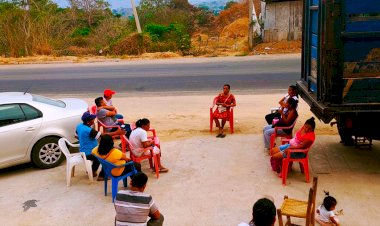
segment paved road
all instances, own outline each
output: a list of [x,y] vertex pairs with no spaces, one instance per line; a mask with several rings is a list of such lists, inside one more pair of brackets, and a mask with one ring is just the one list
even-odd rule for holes
[[225,83],[231,84],[234,93],[247,94],[269,92],[284,91],[289,84],[293,84],[300,76],[300,55],[284,55],[282,56],[260,56],[188,59],[184,58],[180,59],[126,62],[116,62],[73,64],[25,65],[0,66],[0,91],[24,91],[30,86],[30,92],[42,94],[71,94],[75,95],[101,93],[104,88],[109,88],[117,90],[119,94],[135,95],[165,93],[169,95],[196,94],[214,92]]

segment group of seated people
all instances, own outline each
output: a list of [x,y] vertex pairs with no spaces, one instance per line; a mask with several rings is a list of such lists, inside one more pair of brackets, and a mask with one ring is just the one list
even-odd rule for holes
[[[87,159],[93,161],[92,170],[95,177],[100,163],[95,156],[99,157],[117,165],[121,165],[132,160],[127,155],[114,146],[114,137],[126,135],[130,143],[132,148],[131,152],[137,157],[151,154],[146,148],[157,145],[154,140],[149,138],[146,132],[150,130],[150,121],[145,118],[137,120],[133,131],[130,125],[123,122],[123,115],[117,113],[116,109],[112,104],[112,95],[116,93],[111,90],[104,90],[104,97],[99,97],[95,99],[96,109],[96,115],[89,112],[84,112],[82,116],[82,123],[77,126],[76,130],[80,145],[80,151],[86,154]],[[269,114],[265,118],[268,124],[263,129],[264,143],[265,149],[269,150],[270,140],[275,131],[279,134],[292,134],[292,128],[275,130],[276,127],[289,127],[295,122],[298,116],[297,108],[298,106],[298,98],[296,86],[289,86],[287,95],[282,98],[279,102],[280,106],[278,110]],[[306,121],[302,128],[297,131],[294,137],[286,144],[274,147],[270,151],[271,157],[280,160],[287,156],[287,149],[304,149],[310,147],[315,139],[314,128],[315,130],[315,123],[314,116]],[[213,113],[213,119],[219,130],[217,137],[221,138],[225,137],[223,130],[225,123],[229,118],[230,108],[236,106],[236,101],[234,95],[230,93],[230,85],[226,84],[223,87],[223,92],[218,95],[215,104],[218,106]],[[141,193],[145,189],[147,178],[145,174],[141,173],[141,165],[135,162],[134,165],[140,176],[131,182],[135,191],[124,191],[116,197],[116,203],[123,203],[127,199],[123,198],[119,202],[117,197],[124,196],[129,197],[135,195],[145,196]],[[147,211],[153,222],[159,222],[158,225],[162,225],[163,217],[157,209],[149,207]],[[130,172],[132,169],[128,167],[115,168],[111,173],[115,176],[119,176]],[[160,151],[153,152],[157,157],[157,163],[161,172],[169,172],[161,163],[160,158]],[[94,123],[96,118],[107,127],[101,132],[94,129]],[[292,158],[303,158],[305,153],[293,153]],[[123,220],[123,214],[118,214],[116,222]],[[103,180],[103,170],[98,175],[98,180]],[[254,218],[249,225],[253,225],[258,218]],[[270,225],[274,223],[274,219],[270,218]],[[269,202],[263,198],[262,202]],[[119,207],[115,204],[116,210]]]
[[[100,164],[95,155],[117,165],[121,165],[132,160],[124,153],[114,146],[114,137],[119,138],[124,135],[126,135],[132,145],[132,151],[135,156],[139,157],[150,153],[143,152],[144,148],[157,145],[152,139],[148,138],[147,132],[150,128],[150,121],[146,118],[138,120],[135,125],[136,127],[133,132],[129,124],[125,124],[120,120],[124,118],[121,114],[117,114],[116,108],[112,104],[111,98],[115,92],[111,90],[104,90],[104,97],[99,97],[94,100],[97,107],[95,115],[87,111],[82,114],[82,122],[77,126],[76,131],[80,146],[80,151],[85,153],[88,160],[93,161],[92,167],[93,175],[97,177],[97,171]],[[156,152],[153,154],[157,155],[157,163],[161,172],[168,172],[168,169],[161,164],[160,157],[160,149],[155,147]],[[113,176],[119,176],[127,173],[131,170],[123,167],[112,171]],[[108,127],[104,128],[103,132],[97,131],[94,127],[95,120],[96,118]],[[99,182],[103,180],[104,172],[100,171],[98,178]],[[134,163],[136,168],[140,172],[142,166],[138,163]]]
[[[305,149],[311,146],[315,139],[315,135],[314,131],[315,127],[315,121],[314,117],[308,119],[302,127],[302,128],[297,131],[295,137],[290,140],[289,143],[270,149],[271,136],[276,132],[279,135],[291,135],[293,131],[293,127],[291,127],[296,121],[298,117],[298,96],[297,87],[291,84],[288,88],[288,92],[279,102],[279,108],[264,117],[268,124],[263,129],[264,147],[265,149],[275,159],[280,160],[285,157],[288,149]],[[214,111],[212,116],[216,126],[219,129],[216,137],[223,138],[226,136],[223,131],[226,121],[230,120],[230,108],[236,106],[236,101],[234,95],[230,93],[230,85],[226,83],[223,87],[223,92],[219,94],[216,98],[215,104],[217,107]],[[293,153],[291,157],[298,158],[304,158],[305,153]]]
[[[80,151],[85,153],[87,159],[93,161],[92,166],[93,176],[97,176],[97,171],[100,163],[97,157],[104,159],[116,165],[122,165],[132,160],[114,144],[114,138],[120,137],[125,135],[129,141],[134,156],[138,157],[151,154],[146,148],[155,146],[153,153],[156,157],[156,162],[153,164],[157,164],[161,173],[168,172],[168,169],[161,164],[160,158],[161,152],[155,140],[150,138],[147,133],[150,129],[150,121],[145,118],[137,120],[133,131],[129,124],[124,124],[123,120],[123,115],[117,113],[116,109],[112,104],[112,95],[116,93],[111,90],[104,90],[104,97],[99,97],[95,99],[96,109],[96,114],[92,114],[88,111],[84,112],[82,116],[82,122],[77,126],[76,131],[80,146]],[[115,208],[116,212],[115,225],[138,225],[163,226],[163,216],[159,211],[152,198],[149,194],[144,193],[148,178],[146,174],[142,173],[140,163],[134,162],[134,168],[139,172],[132,177],[130,191],[119,191],[115,200]],[[114,168],[111,172],[113,176],[120,176],[129,173],[133,170],[132,166],[128,165],[123,167]],[[94,127],[96,117],[105,127],[102,132],[97,131]],[[98,181],[104,181],[104,172],[102,169],[98,176]],[[134,204],[126,206],[129,202]],[[150,217],[149,221],[146,220]]]
[[[264,147],[266,151],[270,151],[270,156],[276,161],[281,162],[282,158],[286,158],[289,149],[306,149],[310,147],[314,142],[315,138],[315,118],[313,117],[307,120],[304,124],[296,133],[294,137],[290,139],[288,143],[273,147],[270,150],[270,143],[271,137],[275,132],[279,135],[291,135],[292,133],[293,127],[291,127],[295,122],[298,117],[298,111],[297,113],[298,103],[298,97],[297,90],[296,86],[292,85],[288,89],[288,94],[283,97],[279,102],[280,106],[276,111],[269,114],[265,116],[268,125],[263,128]],[[293,158],[304,158],[306,153],[292,153],[290,157]]]

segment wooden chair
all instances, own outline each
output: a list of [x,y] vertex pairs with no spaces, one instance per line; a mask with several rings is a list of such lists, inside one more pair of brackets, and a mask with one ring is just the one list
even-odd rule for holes
[[[286,181],[288,172],[289,170],[289,166],[291,169],[293,161],[294,162],[299,162],[301,172],[305,174],[305,178],[307,183],[309,183],[309,176],[310,178],[309,169],[309,164],[308,155],[309,151],[313,144],[314,143],[312,143],[309,148],[303,149],[289,149],[289,147],[286,151],[286,158],[282,158],[282,167],[281,171],[282,183],[284,185],[286,185]],[[292,153],[304,153],[306,157],[302,158],[291,158]]]
[[[233,108],[235,107],[230,107],[229,110],[229,117],[225,120],[229,122],[230,128],[230,133],[232,134],[234,131],[234,125]],[[215,106],[216,106],[216,103],[218,96],[214,98],[212,106],[210,108],[210,131],[211,133],[213,129],[214,119],[213,111]]]
[[314,176],[313,181],[313,187],[309,191],[308,201],[287,198],[289,197],[284,195],[284,201],[281,206],[281,208],[277,210],[279,223],[279,226],[284,226],[282,216],[286,216],[287,218],[285,225],[292,225],[291,221],[291,217],[305,218],[306,222],[305,226],[315,225],[315,204],[317,189],[318,178]]
[[293,124],[287,127],[276,127],[274,128],[275,130],[273,134],[271,135],[270,140],[270,151],[272,151],[272,150],[275,145],[276,140],[278,137],[288,139],[292,139],[293,135],[293,131],[289,134],[280,134],[279,135],[278,130],[291,129],[292,131],[297,121],[298,117],[294,120]]

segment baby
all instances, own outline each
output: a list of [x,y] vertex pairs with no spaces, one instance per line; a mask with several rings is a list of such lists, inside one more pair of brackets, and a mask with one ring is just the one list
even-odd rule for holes
[[316,217],[317,222],[324,226],[327,225],[332,225],[339,226],[339,221],[335,215],[333,211],[334,211],[337,204],[337,202],[335,198],[329,195],[329,192],[325,192],[326,196],[323,201],[323,204],[318,207],[317,210],[317,219]]

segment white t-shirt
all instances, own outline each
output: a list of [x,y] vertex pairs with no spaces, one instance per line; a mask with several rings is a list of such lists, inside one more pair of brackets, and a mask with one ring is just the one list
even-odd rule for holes
[[242,223],[238,224],[238,226],[250,226],[250,225],[244,222],[240,222]]
[[112,101],[111,99],[107,100],[107,99],[103,97],[103,99],[106,103],[107,106],[113,106]]
[[140,157],[143,153],[144,148],[142,142],[144,142],[148,141],[147,134],[147,132],[143,129],[139,127],[135,129],[134,129],[130,135],[129,140],[131,144],[133,147],[133,153],[135,156]]
[[334,217],[335,215],[333,211],[330,211],[326,210],[326,208],[322,205],[321,204],[318,208],[320,216],[320,220],[327,223],[330,222],[331,222],[330,217]]
[[[286,95],[285,96],[284,103],[286,103],[290,97],[288,94]],[[283,109],[284,114],[287,114],[285,113],[289,110],[286,108]],[[297,96],[294,96],[292,97],[293,99],[298,101],[298,100]]]

